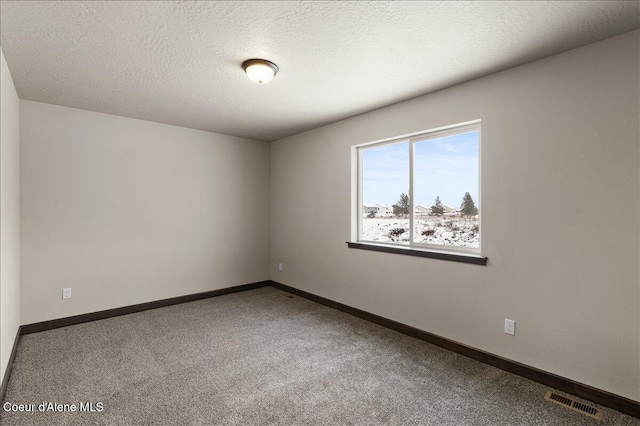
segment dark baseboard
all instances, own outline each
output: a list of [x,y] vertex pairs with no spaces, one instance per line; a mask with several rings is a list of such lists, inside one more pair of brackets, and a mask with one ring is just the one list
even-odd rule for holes
[[523,364],[459,343],[413,327],[301,290],[270,280],[200,293],[182,296],[69,317],[20,326],[0,389],[0,401],[4,401],[5,394],[10,376],[20,336],[28,334],[108,318],[207,298],[270,286],[330,307],[454,352],[470,358],[582,398],[640,419],[640,403],[636,401]]
[[270,281],[263,281],[253,283],[204,292],[165,299],[133,305],[73,316],[24,325],[21,328],[21,334],[24,335],[58,328],[93,321],[144,311],[197,300],[265,287],[270,285]]
[[271,280],[271,286],[307,299],[330,307],[393,330],[435,345],[470,358],[553,388],[579,397],[640,419],[640,403],[636,401],[548,372],[480,350],[392,320],[319,296]]
[[9,358],[0,389],[0,402],[4,402],[4,399],[12,369],[17,349],[21,334],[21,327],[18,327],[17,333],[14,342],[11,353]]
[[4,398],[12,369],[20,336],[33,333],[99,320],[168,306],[183,303],[264,287],[271,285],[271,281],[262,281],[253,283],[193,294],[133,305],[73,316],[35,323],[24,325],[19,328],[7,366],[0,390],[0,402],[4,402]]

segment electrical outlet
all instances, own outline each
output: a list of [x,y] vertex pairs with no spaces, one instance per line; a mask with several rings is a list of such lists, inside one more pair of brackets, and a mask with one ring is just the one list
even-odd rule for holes
[[72,295],[72,289],[70,288],[63,288],[62,298],[65,299],[71,299]]
[[514,320],[506,319],[505,320],[504,330],[505,334],[514,335],[515,335],[515,322]]
[[278,271],[281,272],[283,271],[283,263],[278,263]]

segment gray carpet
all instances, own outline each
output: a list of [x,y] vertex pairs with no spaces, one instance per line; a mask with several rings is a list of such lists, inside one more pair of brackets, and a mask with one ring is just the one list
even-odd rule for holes
[[374,425],[378,424],[471,425],[640,425],[640,421],[606,408],[601,422],[542,399],[549,388],[318,304],[269,287],[23,336],[20,342],[5,401],[38,404],[44,401],[64,403],[103,402],[105,411],[92,413],[1,413],[1,425],[110,425],[307,424]]

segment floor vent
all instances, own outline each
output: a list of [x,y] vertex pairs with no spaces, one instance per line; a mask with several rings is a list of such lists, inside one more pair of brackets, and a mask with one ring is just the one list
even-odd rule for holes
[[602,411],[598,409],[580,402],[564,396],[548,391],[544,398],[558,404],[574,410],[581,413],[593,418],[600,420],[602,416]]

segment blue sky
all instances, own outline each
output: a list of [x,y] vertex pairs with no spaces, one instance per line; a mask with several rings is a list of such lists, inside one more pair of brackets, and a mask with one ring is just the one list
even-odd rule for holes
[[[414,205],[431,206],[438,195],[443,204],[458,209],[465,192],[469,192],[478,205],[478,153],[479,149],[478,131],[472,132],[418,142],[415,146],[414,180],[415,198]],[[401,193],[409,193],[409,142],[404,142],[363,150],[363,203],[368,204],[381,203],[391,205],[397,202]]]

